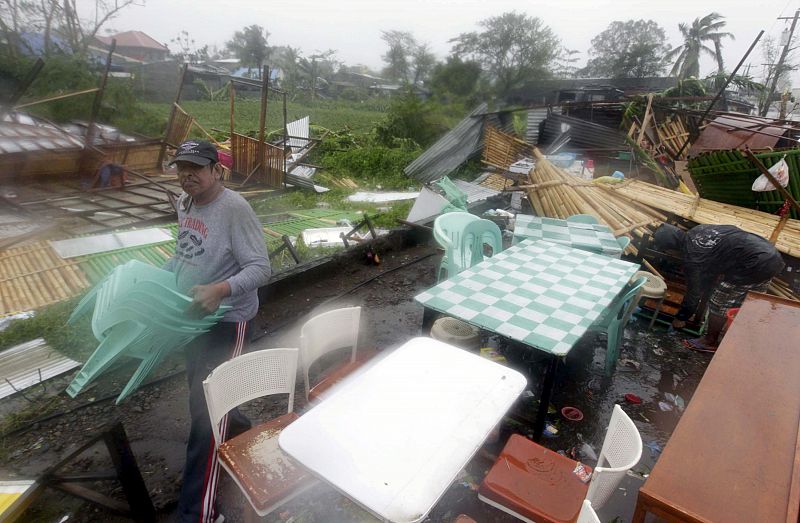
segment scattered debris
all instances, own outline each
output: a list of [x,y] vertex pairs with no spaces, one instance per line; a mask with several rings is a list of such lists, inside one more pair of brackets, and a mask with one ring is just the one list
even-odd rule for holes
[[38,384],[44,385],[45,381],[80,366],[80,363],[64,356],[49,347],[42,337],[37,339],[12,347],[0,353],[0,399]]
[[669,412],[674,410],[674,406],[672,404],[662,401],[658,401],[658,405],[661,410],[665,412]]
[[592,473],[586,466],[579,462],[576,466],[573,472],[583,483],[588,483],[591,479]]
[[348,196],[346,200],[353,202],[360,202],[379,203],[415,199],[421,194],[418,192],[389,192],[385,193],[367,192],[357,192]]
[[663,449],[662,448],[656,441],[652,441],[645,444],[645,446],[650,450],[653,457],[654,458],[658,458]]
[[640,404],[642,403],[642,399],[638,396],[632,393],[628,393],[624,395],[625,400],[630,403],[635,404]]
[[55,241],[50,241],[50,244],[59,256],[63,259],[71,258],[126,248],[173,241],[173,236],[167,229],[159,228],[136,230]]

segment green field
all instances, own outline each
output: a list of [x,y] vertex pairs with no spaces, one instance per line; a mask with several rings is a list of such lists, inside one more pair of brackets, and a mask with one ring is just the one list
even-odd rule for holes
[[[380,121],[385,117],[388,101],[380,100],[373,100],[366,102],[357,102],[319,100],[309,103],[287,102],[287,118],[289,122],[310,115],[311,126],[334,130],[338,130],[347,127],[358,133],[367,133]],[[180,106],[191,115],[204,127],[209,130],[213,128],[228,134],[230,127],[230,103],[227,99],[218,101],[185,101]],[[260,100],[256,98],[237,98],[235,105],[235,129],[241,133],[257,132],[259,125],[259,114]],[[268,100],[266,132],[281,131],[283,126],[282,103],[277,100]],[[157,113],[165,119],[169,116],[170,104],[164,103],[142,103],[144,107]]]

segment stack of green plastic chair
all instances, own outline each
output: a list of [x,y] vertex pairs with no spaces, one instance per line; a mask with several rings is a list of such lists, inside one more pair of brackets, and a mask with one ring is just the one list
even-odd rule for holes
[[463,232],[469,223],[480,220],[477,216],[464,212],[451,212],[438,216],[434,222],[434,238],[445,251],[441,261],[437,278],[440,282],[445,272],[449,278],[462,271],[467,267],[464,262],[464,256],[462,252],[463,245]]
[[463,231],[461,254],[463,256],[462,265],[466,268],[471,267],[484,260],[484,246],[487,245],[491,248],[493,256],[502,251],[502,234],[497,224],[490,220],[482,219],[478,219],[467,224]]
[[85,295],[69,318],[68,323],[72,323],[92,309],[92,331],[100,343],[67,388],[67,393],[73,397],[122,357],[136,358],[141,362],[115,402],[119,403],[138,388],[146,377],[171,352],[184,346],[208,330],[221,319],[228,307],[220,307],[215,313],[199,319],[190,318],[185,312],[192,302],[191,298],[177,291],[174,274],[134,260],[117,267],[103,280]]

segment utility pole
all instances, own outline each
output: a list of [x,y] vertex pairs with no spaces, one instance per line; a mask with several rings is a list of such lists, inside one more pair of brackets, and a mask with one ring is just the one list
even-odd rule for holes
[[[783,63],[790,49],[794,31],[799,17],[800,17],[800,9],[797,9],[792,19],[792,23],[789,32],[788,40],[787,41],[776,65],[770,87],[768,90],[766,98],[760,114],[762,117],[766,116],[770,106],[772,96],[776,88],[780,76],[782,72]],[[786,20],[791,18],[782,17],[777,18]]]

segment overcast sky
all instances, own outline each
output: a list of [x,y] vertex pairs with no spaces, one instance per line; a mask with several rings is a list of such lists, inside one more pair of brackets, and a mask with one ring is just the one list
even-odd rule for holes
[[[786,0],[551,0],[543,1],[495,0],[246,0],[137,0],[144,5],[130,7],[106,26],[116,31],[139,30],[166,44],[182,30],[187,30],[197,43],[223,46],[236,30],[251,24],[260,24],[270,32],[269,44],[298,46],[307,55],[319,50],[335,49],[339,60],[351,65],[360,63],[379,70],[384,47],[380,31],[393,29],[411,31],[420,42],[428,42],[441,60],[448,54],[451,46],[447,41],[463,32],[477,30],[477,21],[513,10],[539,17],[556,32],[566,47],[580,51],[581,64],[585,63],[591,39],[615,20],[653,19],[665,29],[669,43],[675,46],[681,42],[677,25],[715,11],[726,17],[728,31],[735,35],[735,41],[725,41],[724,56],[727,70],[732,70],[761,29],[777,38],[790,21],[776,20],[778,16],[792,16],[798,5]],[[758,47],[748,59],[754,78],[761,79],[764,60]],[[78,0],[79,8],[85,16],[93,16],[95,0]],[[713,62],[708,58],[702,64],[701,73],[705,75],[713,70]],[[800,86],[800,73],[794,72],[793,85]]]

